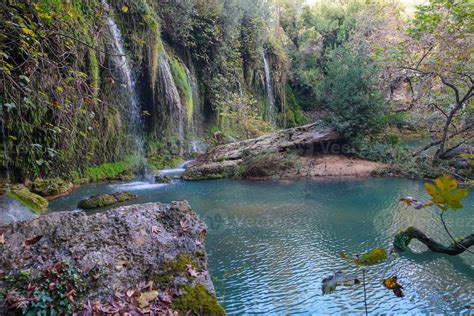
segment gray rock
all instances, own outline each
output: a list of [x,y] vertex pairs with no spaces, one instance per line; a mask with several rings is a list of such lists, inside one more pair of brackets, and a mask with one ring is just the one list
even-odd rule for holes
[[99,194],[83,200],[79,201],[78,207],[85,209],[90,209],[108,206],[137,198],[137,195],[126,192],[116,192],[111,194]]
[[[155,275],[162,275],[170,261],[184,255],[193,260],[197,273],[191,279],[181,275],[170,277],[171,283],[166,287],[177,287],[177,283],[192,285],[203,284],[210,293],[214,293],[214,288],[208,272],[207,259],[204,249],[203,243],[207,228],[191,209],[187,201],[168,204],[155,203],[127,206],[88,216],[83,212],[59,212],[17,223],[0,226],[0,234],[4,235],[5,244],[0,244],[0,265],[4,274],[14,274],[20,271],[28,271],[33,275],[60,261],[65,262],[85,275],[94,268],[101,272],[99,278],[86,281],[95,283],[84,296],[77,299],[83,301],[109,298],[115,292],[133,287],[140,282],[152,280]],[[4,284],[0,280],[0,288],[4,288]]]
[[[237,142],[218,146],[211,149],[204,155],[200,157],[190,165],[181,178],[188,180],[196,180],[218,178],[233,178],[240,177],[245,171],[245,160],[249,157],[257,157],[263,155],[267,156],[272,154],[277,160],[279,155],[286,155],[290,153],[301,156],[319,153],[325,153],[324,150],[331,147],[322,146],[325,144],[339,141],[340,137],[333,129],[327,128],[323,128],[318,124],[312,124],[280,131],[254,139]],[[274,171],[276,175],[279,171],[276,167]]]

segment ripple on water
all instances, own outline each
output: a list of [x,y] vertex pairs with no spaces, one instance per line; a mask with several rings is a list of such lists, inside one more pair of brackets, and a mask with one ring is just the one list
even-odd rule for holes
[[[138,183],[130,184],[140,196],[137,202],[188,200],[192,207],[210,228],[205,247],[209,256],[209,266],[220,302],[224,305],[228,314],[364,314],[363,287],[339,288],[334,294],[322,296],[321,279],[340,269],[361,276],[361,271],[338,256],[340,249],[350,253],[359,253],[377,247],[390,247],[395,233],[413,224],[444,242],[449,242],[437,220],[437,214],[427,210],[415,211],[400,204],[398,198],[408,195],[427,199],[422,182],[399,179],[342,180],[266,182],[225,180],[194,182],[179,182],[163,187],[152,187]],[[374,313],[425,313],[462,312],[464,304],[473,303],[474,283],[474,255],[464,255],[452,257],[426,252],[426,246],[414,242],[413,250],[394,260],[367,269],[367,289],[369,312]],[[451,229],[457,236],[471,233],[474,214],[464,211],[449,215]],[[397,298],[382,286],[382,279],[398,274],[399,281],[405,288],[405,298]],[[66,200],[52,201],[52,208],[64,209],[86,191],[78,191],[77,196]],[[474,207],[474,194],[465,203],[466,209]],[[101,190],[108,191],[111,187],[95,188],[96,195]]]

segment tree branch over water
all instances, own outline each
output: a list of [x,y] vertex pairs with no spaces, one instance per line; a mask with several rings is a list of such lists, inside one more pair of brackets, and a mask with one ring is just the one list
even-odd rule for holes
[[428,247],[431,251],[451,255],[458,255],[464,252],[470,247],[474,245],[474,233],[470,235],[465,237],[461,240],[448,246],[443,245],[429,237],[423,232],[417,228],[413,227],[409,227],[404,231],[400,232],[395,236],[393,244],[396,250],[401,251],[405,251],[412,239],[417,239]]

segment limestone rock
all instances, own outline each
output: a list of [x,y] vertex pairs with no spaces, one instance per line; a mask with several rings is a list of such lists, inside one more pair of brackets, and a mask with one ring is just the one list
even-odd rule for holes
[[[33,283],[50,267],[60,262],[67,262],[70,268],[78,272],[88,285],[85,293],[77,293],[73,300],[78,304],[97,301],[106,302],[113,298],[115,293],[126,291],[149,281],[153,281],[153,289],[164,295],[164,299],[177,303],[173,305],[178,310],[192,308],[188,306],[183,306],[179,297],[194,288],[202,292],[203,287],[216,302],[214,288],[208,271],[207,258],[204,247],[204,240],[207,230],[206,226],[191,209],[187,201],[168,204],[154,203],[127,206],[88,216],[82,211],[53,213],[33,219],[12,224],[0,226],[0,235],[3,235],[4,243],[0,244],[0,264],[2,272],[6,275],[28,274]],[[6,279],[1,278],[0,288],[7,288]],[[5,313],[1,309],[4,305],[0,303],[0,314]],[[16,292],[26,289],[16,288]]]
[[132,194],[127,192],[117,192],[110,194],[99,194],[83,200],[79,202],[78,207],[85,209],[90,209],[108,206],[118,203],[124,202],[133,199],[137,198],[137,195]]

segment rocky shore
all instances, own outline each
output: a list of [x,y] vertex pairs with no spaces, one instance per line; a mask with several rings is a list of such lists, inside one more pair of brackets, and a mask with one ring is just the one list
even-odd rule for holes
[[333,129],[322,127],[316,123],[304,126],[280,131],[254,139],[218,146],[213,148],[193,162],[183,174],[183,180],[198,180],[224,178],[292,179],[301,178],[330,177],[334,176],[365,177],[369,176],[382,165],[378,163],[359,159],[351,155],[350,148]]
[[113,313],[119,314],[128,313],[175,314],[200,313],[220,315],[225,313],[216,299],[212,282],[209,275],[204,240],[207,230],[205,225],[191,209],[187,201],[168,204],[154,203],[122,207],[89,216],[82,212],[59,212],[7,225],[0,226],[0,300],[0,314],[26,309],[35,313],[77,313],[86,315]]

